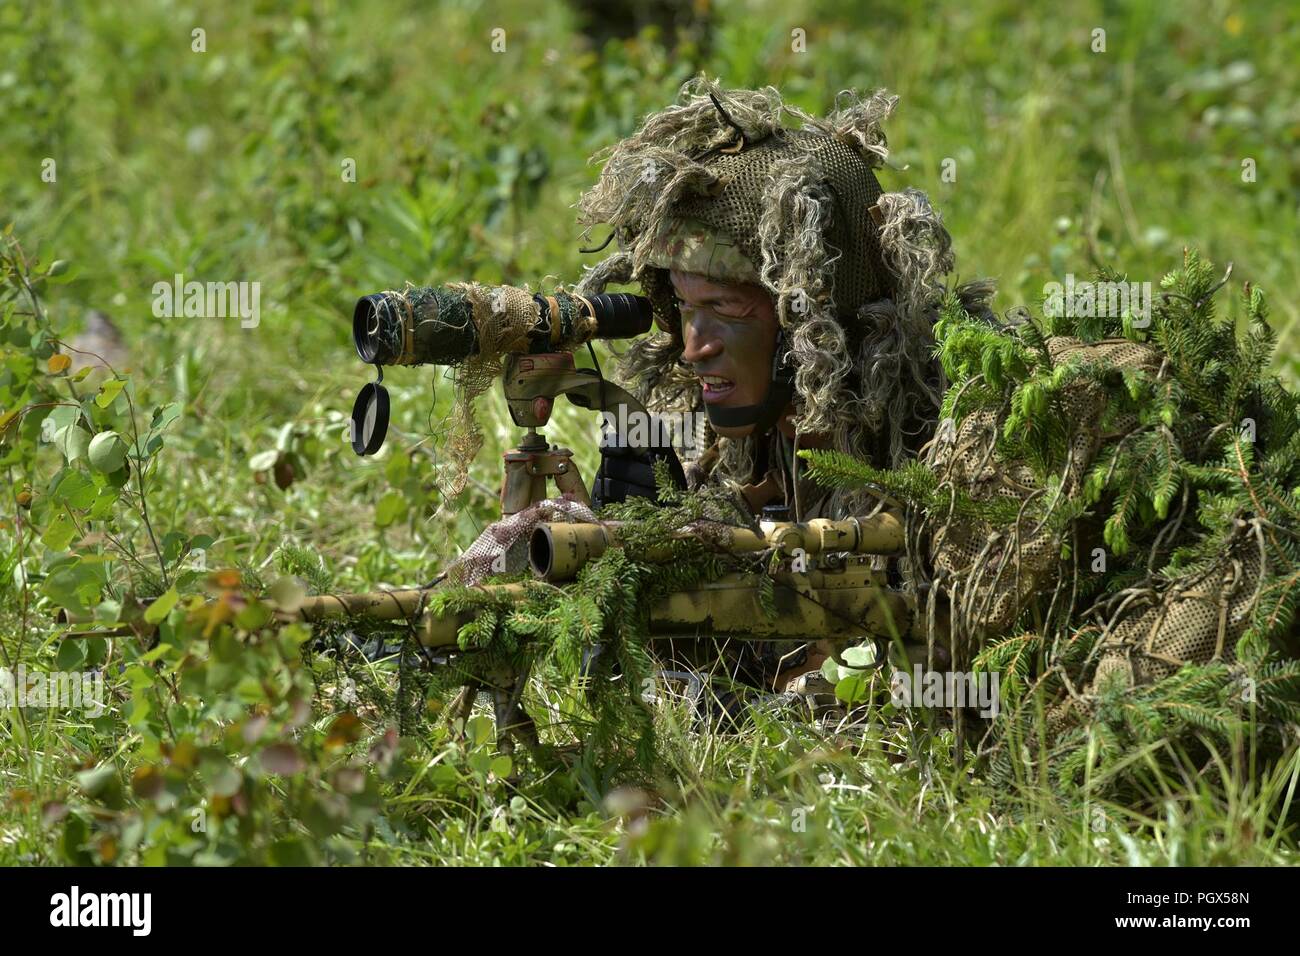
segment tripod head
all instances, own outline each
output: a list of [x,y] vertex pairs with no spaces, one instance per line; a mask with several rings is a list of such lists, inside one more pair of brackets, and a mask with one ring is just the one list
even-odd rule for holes
[[685,476],[673,447],[655,445],[652,438],[646,448],[602,444],[602,462],[590,495],[581,479],[569,449],[550,446],[538,429],[547,424],[559,394],[580,407],[603,413],[620,412],[623,421],[631,414],[651,417],[641,402],[624,388],[603,378],[597,369],[577,368],[571,351],[506,356],[502,379],[507,406],[515,425],[527,429],[518,446],[504,454],[506,473],[502,490],[502,515],[512,514],[547,497],[546,477],[553,477],[562,493],[572,492],[578,500],[588,505],[620,500],[628,496],[626,469],[609,463],[634,458],[664,459],[679,485],[685,488]]

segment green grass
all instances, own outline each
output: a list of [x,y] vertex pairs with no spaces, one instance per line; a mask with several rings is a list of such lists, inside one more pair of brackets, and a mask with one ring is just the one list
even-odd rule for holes
[[[149,486],[149,512],[157,531],[211,536],[206,561],[272,580],[277,547],[303,544],[323,557],[339,588],[425,581],[492,519],[501,453],[515,437],[499,395],[480,401],[487,439],[465,494],[445,502],[437,490],[440,422],[450,409],[450,383],[429,369],[390,371],[395,420],[383,455],[358,460],[344,438],[353,393],[368,376],[352,351],[347,320],[355,296],[412,281],[572,282],[599,256],[582,254],[572,206],[597,174],[587,157],[626,134],[700,68],[734,86],[774,84],[802,108],[824,111],[839,88],[887,86],[903,99],[888,129],[896,166],[881,175],[885,188],[922,187],[936,200],[955,238],[960,277],[997,276],[999,311],[1040,298],[1043,283],[1105,263],[1154,284],[1191,245],[1269,292],[1283,373],[1295,380],[1300,332],[1300,172],[1297,167],[1300,26],[1287,3],[1208,4],[1191,13],[1160,3],[1089,3],[1033,13],[1008,0],[855,12],[835,3],[716,3],[698,39],[673,52],[654,31],[592,50],[564,4],[350,3],[215,5],[203,11],[160,0],[121,5],[15,2],[0,8],[0,105],[7,120],[0,162],[0,215],[34,258],[69,260],[72,270],[44,296],[53,329],[71,336],[91,308],[106,311],[122,331],[140,405],[181,404]],[[428,722],[383,787],[383,814],[332,839],[330,858],[381,863],[616,862],[1030,864],[1295,862],[1294,838],[1275,829],[1300,772],[1295,754],[1253,785],[1232,774],[1151,779],[1152,796],[1139,810],[1062,801],[1029,783],[1014,795],[996,791],[951,765],[943,742],[913,729],[873,725],[866,742],[773,721],[733,736],[692,733],[668,706],[658,714],[670,766],[648,793],[618,792],[592,767],[479,780],[467,750]],[[151,756],[123,701],[106,726],[58,714],[27,724],[10,715],[0,726],[0,797],[0,862],[65,860],[66,826],[42,805],[81,806],[75,771],[115,757],[126,775]],[[26,616],[18,559],[37,577],[49,559],[6,504],[0,633],[9,652],[51,663],[59,645],[49,603],[32,588]],[[151,287],[180,271],[187,279],[261,282],[263,317],[255,330],[228,319],[155,319]],[[547,436],[574,449],[584,476],[593,474],[599,430],[593,417],[562,407]],[[301,473],[286,491],[254,479],[248,460],[279,444],[296,455]],[[60,466],[51,448],[7,465],[6,485],[42,487]],[[333,672],[319,664],[321,729],[335,711]],[[146,530],[124,509],[120,532],[148,555]],[[372,737],[391,718],[379,699],[361,712]],[[108,597],[123,599],[128,575],[116,565]],[[391,695],[395,676],[381,667],[373,693]],[[120,859],[146,861],[154,833]],[[506,29],[507,52],[491,52],[491,30]],[[807,53],[790,51],[794,28],[807,31]],[[1091,52],[1093,29],[1106,29],[1106,53]],[[208,50],[191,52],[191,30],[202,27]],[[44,158],[57,161],[57,182],[41,181]],[[268,799],[291,802],[294,788],[274,785]],[[357,182],[340,177],[343,160],[356,160]],[[1250,158],[1258,176],[1244,183],[1241,162]]]

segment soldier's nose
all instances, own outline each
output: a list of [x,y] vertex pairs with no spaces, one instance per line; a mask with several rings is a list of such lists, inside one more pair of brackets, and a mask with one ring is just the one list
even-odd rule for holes
[[715,357],[721,353],[723,348],[721,341],[713,337],[700,334],[688,325],[684,340],[683,361],[693,364],[699,363]]

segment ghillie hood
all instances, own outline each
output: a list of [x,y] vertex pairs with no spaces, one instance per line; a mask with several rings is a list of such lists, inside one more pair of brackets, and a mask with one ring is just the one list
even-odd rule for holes
[[[771,293],[794,369],[796,426],[802,434],[828,433],[834,448],[881,465],[903,463],[931,436],[945,384],[933,356],[935,312],[954,264],[950,238],[939,215],[921,191],[883,192],[873,171],[884,165],[888,148],[881,125],[898,101],[882,89],[865,96],[851,90],[838,94],[835,108],[823,120],[784,102],[776,89],[726,90],[702,75],[684,85],[676,104],[647,117],[638,132],[597,156],[606,160],[599,181],[580,200],[580,221],[588,227],[608,223],[620,250],[587,272],[577,291],[598,292],[609,283],[639,283],[654,305],[659,333],[634,343],[618,372],[650,407],[699,411],[703,406],[698,380],[679,362],[683,349],[681,322],[666,265],[708,261],[708,273],[723,281],[756,281]],[[740,482],[751,478],[756,437],[721,441],[717,475]],[[985,309],[993,286],[977,282],[958,292],[973,309]],[[697,248],[702,226],[717,248],[701,256]]]

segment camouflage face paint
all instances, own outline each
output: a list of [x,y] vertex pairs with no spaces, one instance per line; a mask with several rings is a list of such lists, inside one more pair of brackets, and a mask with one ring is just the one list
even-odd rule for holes
[[[727,407],[739,407],[760,403],[767,394],[776,342],[777,322],[771,296],[759,286],[717,283],[696,274],[674,271],[671,275],[682,318],[684,349],[681,360],[690,364],[700,378],[704,403]],[[719,433],[732,437],[742,437],[752,431],[752,426],[735,429],[717,429]]]

